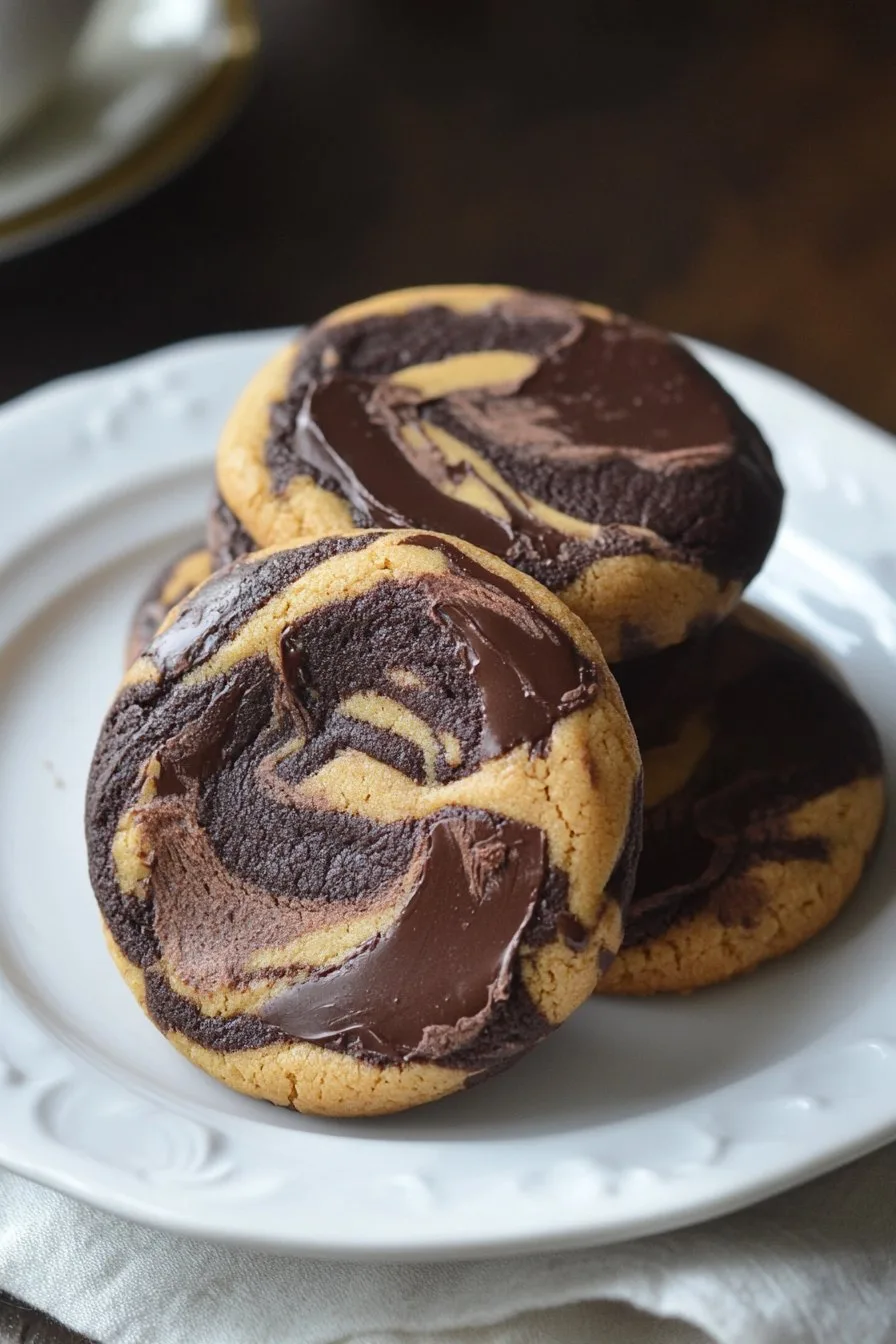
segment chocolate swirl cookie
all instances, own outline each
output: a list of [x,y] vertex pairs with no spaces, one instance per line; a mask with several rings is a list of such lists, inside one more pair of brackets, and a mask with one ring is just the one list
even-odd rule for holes
[[193,547],[165,566],[141,597],[132,618],[125,649],[125,667],[130,666],[146,649],[168,612],[195,587],[210,576],[212,569],[210,553],[205,547]]
[[713,623],[729,612],[764,561],[779,523],[783,491],[768,448],[751,420],[688,351],[665,333],[592,305],[503,287],[445,286],[390,293],[337,311],[312,328],[299,348],[287,348],[262,369],[243,394],[222,434],[217,463],[219,497],[210,517],[209,542],[216,564],[261,545],[289,543],[351,528],[420,526],[461,537],[500,557],[557,593],[591,627],[610,661],[679,643],[696,628]]
[[644,845],[622,951],[599,987],[606,992],[644,994],[667,990],[686,991],[726,979],[799,946],[831,920],[857,885],[881,825],[885,801],[880,748],[873,726],[851,695],[790,632],[756,611],[742,609],[706,638],[616,669],[642,750],[645,775]]
[[103,727],[88,784],[87,829],[91,877],[117,964],[151,1019],[190,1060],[238,1090],[305,1111],[336,1115],[384,1113],[430,1101],[501,1069],[541,1039],[593,991],[599,968],[617,948],[640,841],[640,759],[622,700],[591,633],[551,593],[474,546],[430,533],[369,531],[253,555],[214,575],[172,612],[143,657],[131,667]]

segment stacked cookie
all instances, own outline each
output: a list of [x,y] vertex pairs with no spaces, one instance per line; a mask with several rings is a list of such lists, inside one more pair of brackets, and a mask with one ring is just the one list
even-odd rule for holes
[[113,956],[148,1014],[186,1056],[234,1088],[326,1115],[383,1113],[437,1098],[508,1066],[593,993],[684,990],[723,979],[795,946],[830,919],[856,884],[881,822],[883,791],[877,738],[861,709],[812,654],[739,599],[767,556],[779,522],[783,490],[759,431],[701,365],[668,335],[594,306],[502,287],[452,286],[389,293],[336,312],[266,365],[240,397],[221,438],[206,548],[176,560],[141,604],[131,636],[128,673],[102,731],[90,780],[87,827],[92,876]]

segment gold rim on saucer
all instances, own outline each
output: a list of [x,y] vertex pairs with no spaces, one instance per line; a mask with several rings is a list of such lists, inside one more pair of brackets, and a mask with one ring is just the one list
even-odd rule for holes
[[9,218],[0,225],[0,258],[40,244],[79,225],[91,222],[139,197],[174,174],[202,149],[227,122],[244,98],[259,44],[259,31],[252,0],[223,0],[227,33],[227,48],[219,63],[201,87],[171,120],[146,142],[115,165],[88,182],[43,205]]

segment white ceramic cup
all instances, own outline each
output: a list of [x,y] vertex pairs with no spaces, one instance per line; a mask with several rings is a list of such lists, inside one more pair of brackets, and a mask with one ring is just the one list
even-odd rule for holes
[[60,83],[71,52],[95,0],[0,0],[0,141],[18,129],[49,99]]

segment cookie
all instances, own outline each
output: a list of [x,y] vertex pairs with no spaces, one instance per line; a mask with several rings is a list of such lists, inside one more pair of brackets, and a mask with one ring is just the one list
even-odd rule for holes
[[312,328],[300,346],[283,349],[250,383],[225,426],[217,457],[218,499],[209,522],[209,542],[217,564],[256,547],[311,538],[354,527],[425,527],[464,538],[500,557],[558,594],[590,627],[611,661],[675,644],[729,612],[764,561],[779,523],[783,490],[764,439],[730,396],[682,345],[663,332],[589,304],[497,286],[446,286],[398,291],[338,310]]
[[433,1100],[503,1069],[569,1015],[593,991],[599,968],[618,947],[640,842],[640,759],[621,697],[591,633],[556,597],[498,560],[462,542],[428,533],[369,531],[253,555],[214,575],[171,613],[147,651],[130,669],[99,736],[88,788],[87,831],[91,877],[117,964],[150,1018],[191,1061],[238,1090],[304,1111],[334,1115],[382,1114]]
[[180,555],[159,573],[141,597],[132,618],[125,649],[125,667],[129,666],[144,652],[168,612],[196,586],[210,576],[212,569],[210,553],[206,547],[194,547]]
[[691,990],[727,979],[800,946],[834,917],[857,885],[882,823],[885,800],[881,754],[875,731],[859,704],[810,649],[768,618],[744,608],[701,640],[616,669],[643,753],[645,798],[644,845],[622,951],[600,984],[601,992],[635,994]]

